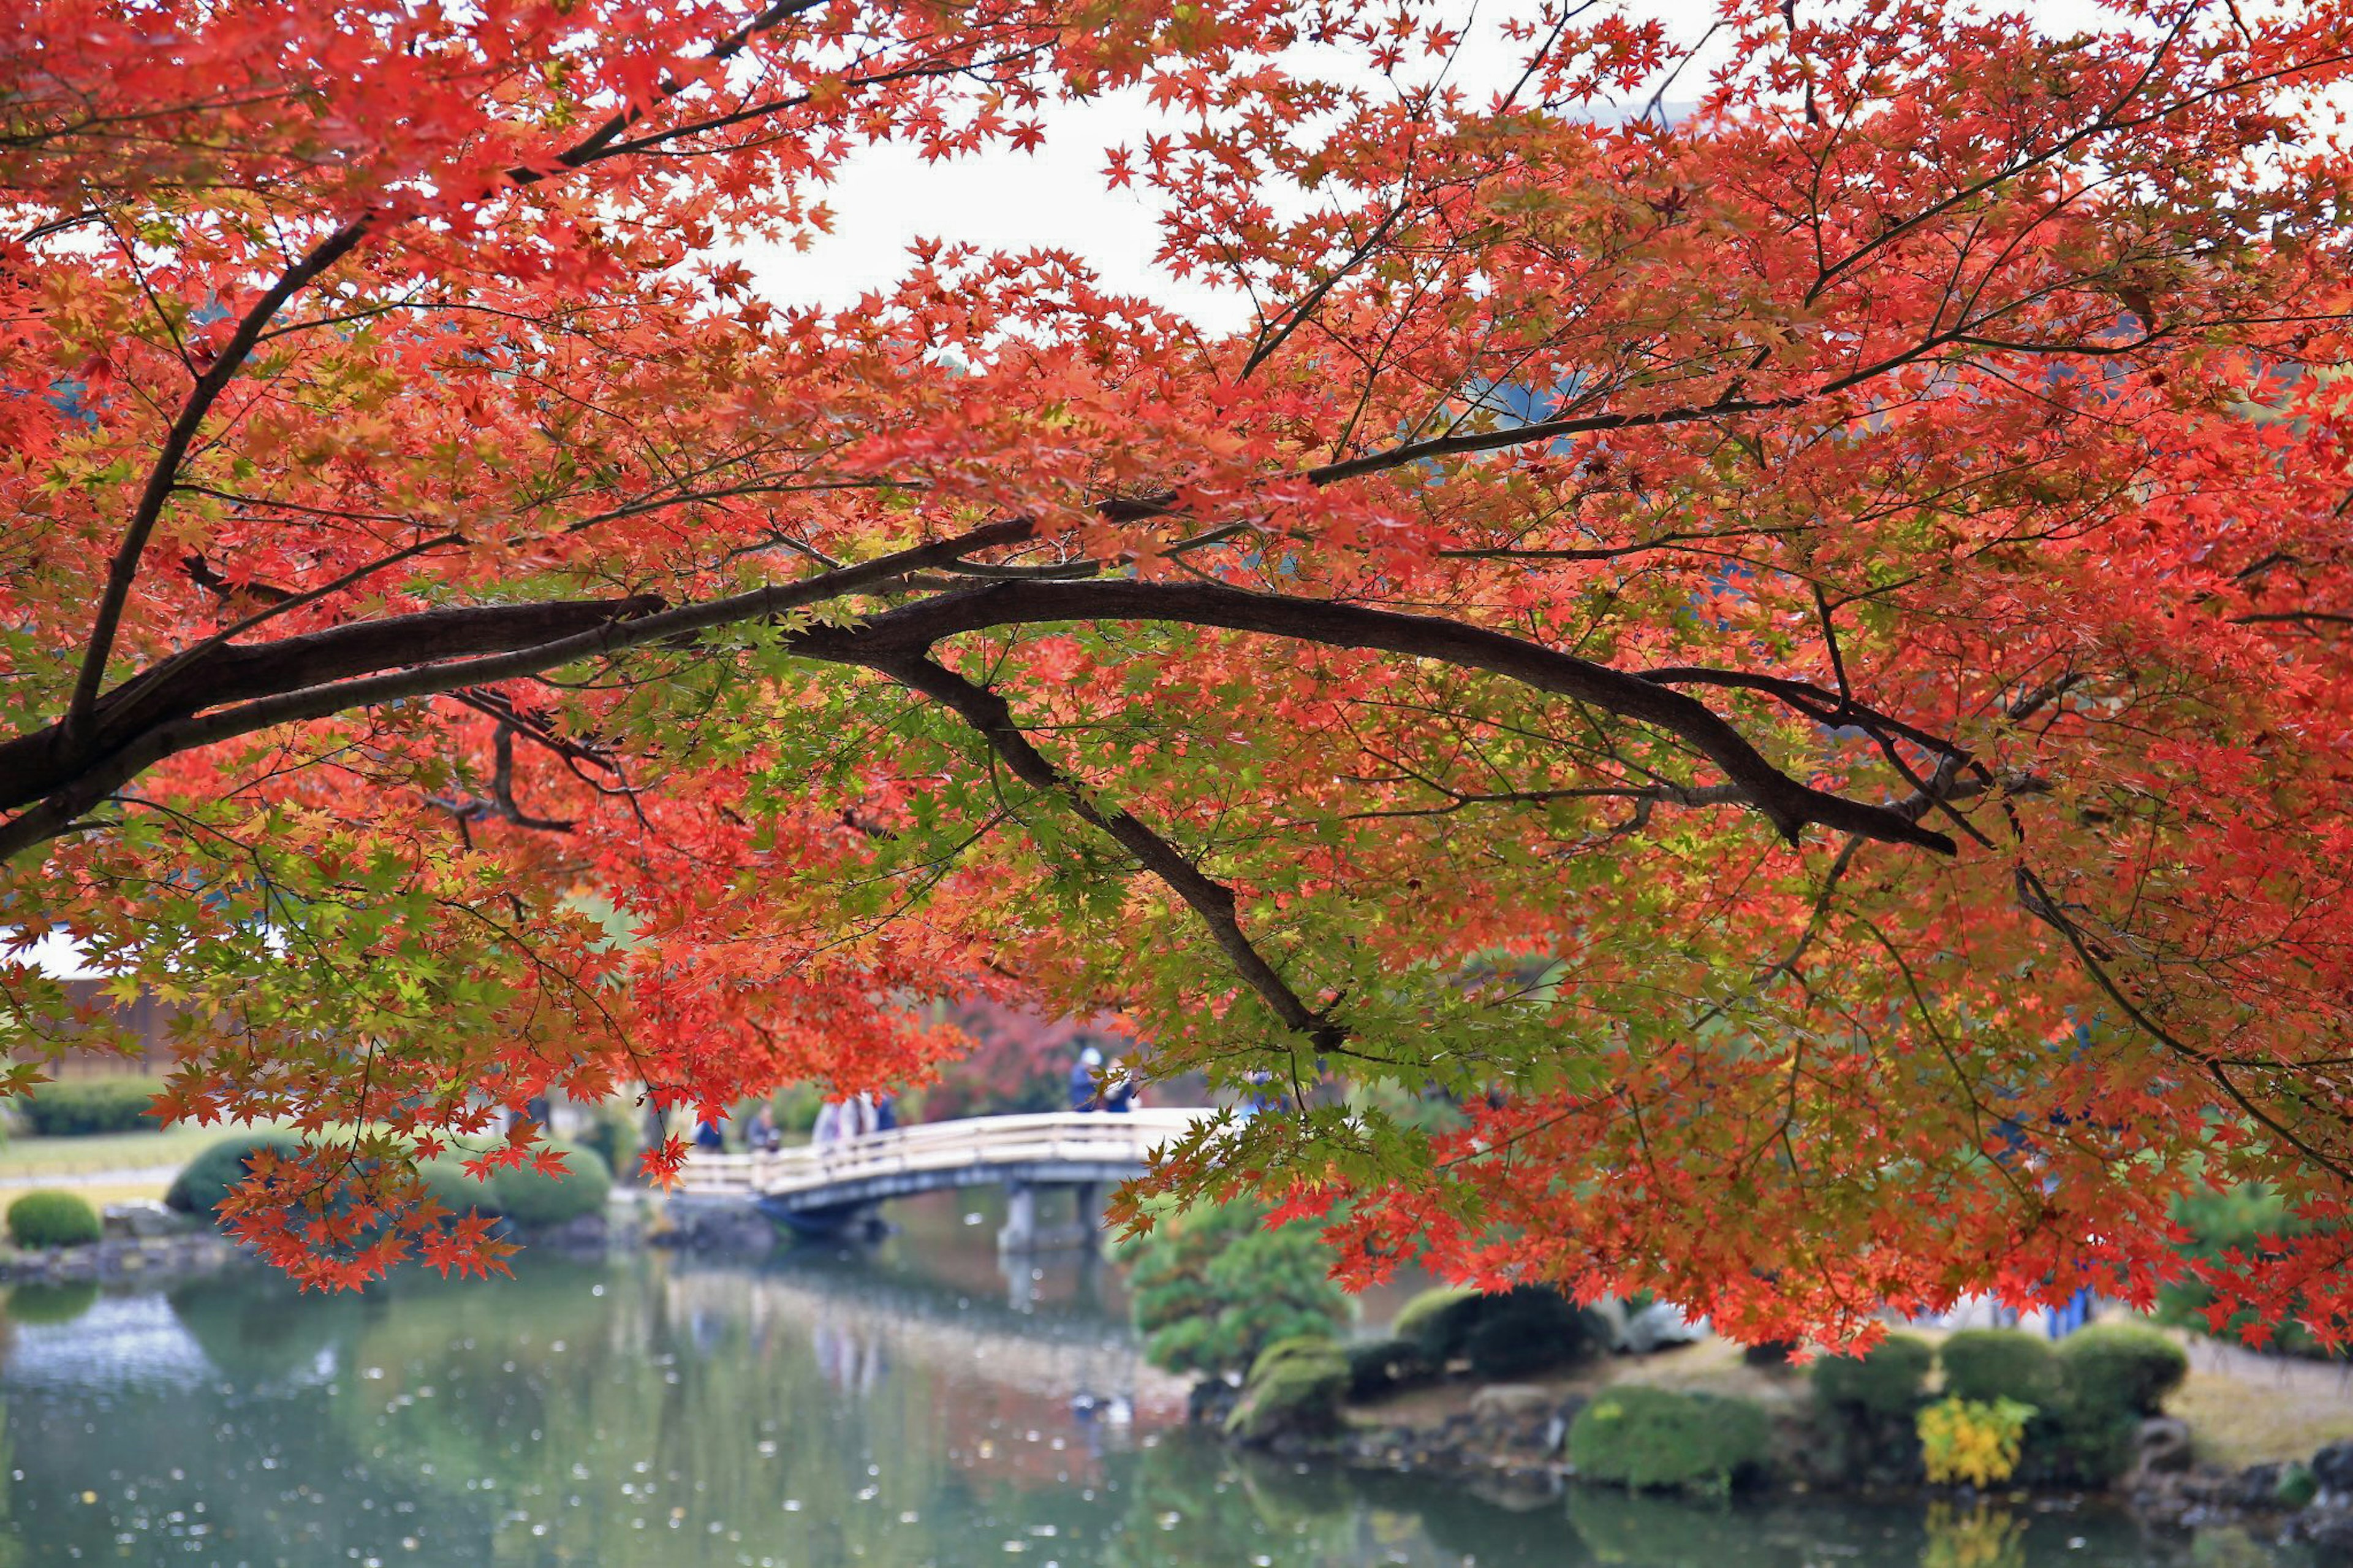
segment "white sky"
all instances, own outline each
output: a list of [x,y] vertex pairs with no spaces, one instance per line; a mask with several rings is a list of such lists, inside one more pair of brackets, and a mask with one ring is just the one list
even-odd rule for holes
[[[1112,147],[1140,144],[1147,132],[1175,128],[1152,111],[1139,89],[1081,104],[1049,104],[1038,117],[1045,126],[1045,144],[1029,154],[995,147],[979,156],[926,164],[913,148],[900,144],[864,149],[849,160],[825,198],[836,215],[834,233],[818,237],[806,253],[765,247],[744,253],[764,295],[780,303],[839,308],[904,270],[909,243],[920,237],[1017,252],[1043,247],[1073,252],[1092,266],[1108,289],[1147,297],[1218,331],[1249,324],[1249,302],[1237,293],[1176,279],[1152,262],[1160,239],[1151,195],[1139,188],[1111,189],[1103,175]],[[1447,77],[1477,103],[1518,77],[1522,59],[1496,37],[1495,23],[1528,7],[1494,0],[1459,0],[1463,15],[1477,17],[1468,45]],[[1636,2],[1629,10],[1665,21],[1679,43],[1698,41],[1715,16],[1715,0],[1668,0],[1646,5]],[[1705,79],[1695,63],[1677,89]],[[1364,83],[1377,91],[1378,79],[1366,72]]]
[[[1136,188],[1111,189],[1103,174],[1112,146],[1139,144],[1147,130],[1166,129],[1135,91],[1081,105],[1052,105],[1040,115],[1047,134],[1043,148],[1028,154],[997,147],[977,157],[925,164],[913,148],[898,144],[863,150],[850,159],[824,197],[836,215],[834,233],[818,237],[807,253],[765,247],[744,253],[764,296],[781,304],[844,308],[868,289],[902,274],[910,242],[923,237],[1011,251],[1044,247],[1074,252],[1091,264],[1109,289],[1146,296],[1218,331],[1249,325],[1248,302],[1235,293],[1179,281],[1152,263],[1160,239],[1150,197]],[[1488,47],[1466,50],[1449,77],[1476,102],[1517,76],[1521,60],[1495,38],[1494,23],[1524,6],[1494,0],[1458,0]],[[1662,20],[1678,44],[1700,41],[1717,14],[1715,0],[1630,0],[1629,13]],[[2101,8],[2092,0],[2010,0],[2045,26],[2063,30],[2096,24]],[[1697,96],[1718,48],[1685,69],[1671,95],[1687,100]]]

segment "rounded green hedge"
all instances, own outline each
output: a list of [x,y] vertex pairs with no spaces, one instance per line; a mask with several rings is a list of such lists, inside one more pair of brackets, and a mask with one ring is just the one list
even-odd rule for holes
[[1508,1380],[1584,1358],[1598,1349],[1602,1340],[1589,1317],[1550,1286],[1526,1286],[1483,1299],[1476,1322],[1463,1341],[1462,1350],[1475,1376],[1494,1381]]
[[429,1195],[457,1216],[472,1210],[487,1216],[495,1216],[501,1213],[492,1186],[466,1173],[460,1161],[453,1156],[425,1161],[417,1168]]
[[2057,1353],[2069,1394],[2077,1404],[2138,1418],[2160,1414],[2163,1398],[2181,1385],[2189,1368],[2185,1352],[2161,1331],[2140,1324],[2118,1323],[2088,1326],[2061,1342]]
[[1442,1362],[1446,1357],[1440,1352],[1460,1342],[1452,1321],[1465,1303],[1476,1300],[1481,1292],[1466,1287],[1436,1287],[1418,1293],[1398,1311],[1390,1328],[1391,1337],[1418,1342],[1432,1360]]
[[1989,1403],[2006,1398],[2041,1408],[2049,1408],[2061,1390],[2058,1361],[2047,1341],[2017,1329],[1961,1330],[1947,1337],[1937,1354],[1944,1370],[1945,1394],[1972,1402]]
[[160,1124],[147,1113],[150,1103],[164,1087],[160,1079],[145,1077],[120,1077],[54,1081],[39,1085],[18,1103],[28,1131],[40,1136],[78,1136],[155,1130]]
[[1873,1415],[1907,1415],[1924,1403],[1926,1380],[1936,1363],[1936,1351],[1927,1342],[1913,1335],[1890,1334],[1862,1357],[1826,1356],[1815,1362],[1810,1376],[1817,1400],[1831,1407],[1859,1411]]
[[1392,1327],[1392,1336],[1415,1342],[1428,1361],[1440,1369],[1457,1357],[1469,1359],[1474,1374],[1491,1380],[1511,1379],[1578,1359],[1597,1349],[1601,1338],[1590,1318],[1549,1285],[1526,1285],[1491,1294],[1453,1288],[1427,1291],[1409,1301]]
[[1567,1433],[1568,1454],[1579,1479],[1622,1486],[1633,1490],[1667,1489],[1723,1493],[1765,1465],[1768,1453],[1769,1426],[1763,1410],[1744,1401],[1683,1393],[1643,1385],[1607,1387],[1577,1413]]
[[528,1229],[548,1228],[605,1211],[612,1185],[610,1168],[594,1150],[575,1145],[558,1147],[567,1168],[562,1176],[545,1174],[528,1163],[496,1171],[488,1184],[490,1203],[474,1197],[472,1205],[488,1212],[493,1208],[515,1226]]
[[38,1190],[21,1195],[7,1210],[6,1226],[11,1241],[21,1248],[47,1248],[84,1245],[100,1241],[103,1231],[99,1213],[79,1194],[55,1190]]
[[165,1195],[164,1203],[174,1211],[210,1217],[232,1189],[246,1179],[248,1157],[262,1150],[289,1154],[300,1147],[300,1139],[290,1133],[266,1131],[237,1134],[215,1143],[197,1154],[174,1179]]

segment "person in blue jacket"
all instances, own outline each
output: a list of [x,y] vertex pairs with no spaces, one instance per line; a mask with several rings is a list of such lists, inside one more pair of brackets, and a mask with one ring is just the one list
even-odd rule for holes
[[1083,1048],[1070,1072],[1068,1083],[1070,1110],[1073,1111],[1091,1111],[1100,1109],[1097,1077],[1103,1061],[1101,1051],[1090,1044]]

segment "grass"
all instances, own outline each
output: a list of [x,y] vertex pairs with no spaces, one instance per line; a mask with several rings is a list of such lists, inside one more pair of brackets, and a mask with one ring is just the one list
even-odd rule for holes
[[158,1131],[68,1137],[12,1136],[0,1146],[0,1184],[20,1185],[28,1182],[51,1181],[69,1184],[90,1174],[169,1167],[174,1171],[204,1149],[242,1129],[217,1124],[210,1127],[182,1125]]
[[[160,1175],[149,1181],[90,1183],[60,1182],[58,1185],[69,1187],[96,1208],[102,1209],[106,1205],[140,1200],[162,1200],[171,1178]],[[33,1187],[0,1188],[0,1214],[4,1214],[9,1205]]]

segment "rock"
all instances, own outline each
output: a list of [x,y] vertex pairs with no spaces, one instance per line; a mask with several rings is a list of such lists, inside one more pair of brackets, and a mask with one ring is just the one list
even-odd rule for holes
[[2281,1462],[2265,1462],[2249,1466],[2239,1473],[2232,1500],[2241,1508],[2266,1510],[2275,1506],[2276,1495],[2282,1484],[2287,1467]]
[[158,1200],[139,1199],[106,1205],[102,1211],[102,1222],[107,1235],[139,1239],[152,1239],[170,1237],[184,1228],[181,1218]]
[[[2314,1522],[2305,1531],[2305,1538],[2311,1547],[2315,1561],[2330,1568],[2337,1568],[2353,1563],[2353,1515],[2337,1513]],[[2345,1445],[2330,1445],[2336,1448]]]
[[777,1246],[776,1227],[760,1214],[736,1205],[673,1203],[669,1209],[670,1228],[649,1238],[654,1245],[705,1252],[753,1257],[764,1255]]
[[1689,1321],[1679,1308],[1668,1302],[1654,1302],[1625,1319],[1622,1348],[1634,1354],[1648,1354],[1665,1347],[1694,1342],[1706,1335],[1705,1320]]
[[1537,1385],[1519,1384],[1496,1384],[1479,1388],[1472,1394],[1469,1407],[1473,1417],[1482,1424],[1515,1423],[1533,1418],[1550,1418],[1556,1412],[1558,1398],[1550,1391]]
[[2309,1467],[2316,1479],[2322,1488],[2332,1492],[2353,1494],[2353,1442],[2337,1442],[2322,1447],[2312,1458]]
[[1222,1378],[1208,1378],[1196,1383],[1190,1391],[1187,1402],[1188,1420],[1197,1425],[1221,1426],[1240,1399],[1240,1389]]
[[1627,1312],[1623,1302],[1614,1298],[1604,1297],[1597,1300],[1586,1310],[1602,1331],[1607,1349],[1614,1352],[1626,1350]]
[[532,1233],[530,1239],[533,1245],[571,1252],[600,1251],[608,1240],[607,1216],[600,1212],[577,1216],[563,1224]]
[[2191,1436],[2186,1423],[2175,1417],[2154,1416],[2142,1420],[2136,1433],[2137,1470],[2147,1474],[2169,1474],[2187,1471],[2192,1464]]

